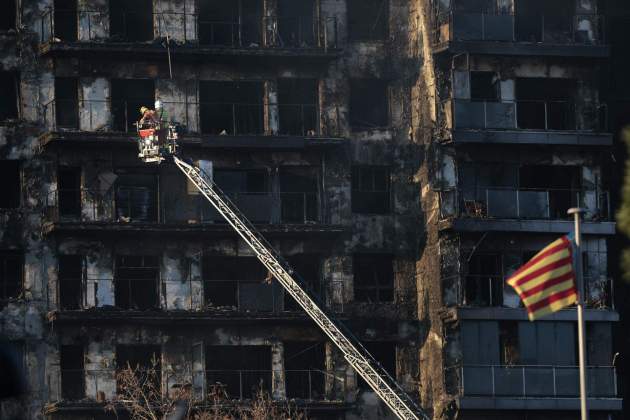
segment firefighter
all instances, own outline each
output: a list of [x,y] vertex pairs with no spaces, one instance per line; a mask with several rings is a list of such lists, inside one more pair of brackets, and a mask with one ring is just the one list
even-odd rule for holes
[[154,127],[158,122],[157,117],[155,111],[148,108],[145,106],[140,107],[140,112],[142,116],[139,122],[139,128],[146,127]]

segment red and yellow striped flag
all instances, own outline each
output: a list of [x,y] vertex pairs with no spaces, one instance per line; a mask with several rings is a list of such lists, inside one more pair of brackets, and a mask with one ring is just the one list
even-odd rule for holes
[[577,302],[577,291],[573,267],[572,250],[571,242],[566,235],[550,244],[514,273],[511,277],[507,279],[507,283],[515,289],[527,309],[530,321],[537,319]]

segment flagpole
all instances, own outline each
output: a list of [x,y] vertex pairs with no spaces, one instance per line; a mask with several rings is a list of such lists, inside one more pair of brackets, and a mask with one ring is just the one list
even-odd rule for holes
[[586,374],[586,359],[584,309],[584,293],[585,289],[584,285],[582,269],[581,238],[580,224],[581,220],[581,215],[587,210],[580,208],[572,208],[568,210],[568,215],[574,215],[575,227],[575,264],[576,280],[578,292],[577,306],[578,330],[579,362],[580,396],[581,420],[589,420],[587,404],[587,396],[586,391],[587,387]]

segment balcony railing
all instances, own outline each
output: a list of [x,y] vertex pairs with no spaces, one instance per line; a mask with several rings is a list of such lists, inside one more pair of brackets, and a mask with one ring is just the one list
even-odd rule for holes
[[[457,289],[457,304],[466,307],[523,307],[521,302],[515,294],[514,290],[506,283],[507,277],[501,274],[475,275],[468,274],[451,278]],[[614,285],[612,277],[600,276],[584,276],[584,283],[586,291],[585,295],[586,307],[593,309],[614,309]],[[506,290],[510,298],[506,300],[505,295]]]
[[[198,223],[223,223],[225,219],[202,197],[197,197],[192,204],[197,209],[194,215],[183,212],[167,203],[164,197],[158,197],[154,188],[144,187],[119,186],[105,193],[94,189],[63,189],[50,192],[45,200],[44,211],[45,220],[49,222],[92,222],[125,223],[185,224]],[[324,208],[318,192],[226,192],[226,194],[251,222],[265,224],[325,224],[340,220],[341,208]],[[190,199],[188,195],[181,198]]]
[[[268,49],[278,48],[289,49],[317,49],[324,50],[337,48],[337,40],[338,26],[336,17],[310,16],[248,16],[247,20],[242,17],[231,20],[219,17],[179,12],[165,12],[155,13],[131,11],[117,13],[113,16],[107,11],[86,10],[70,11],[54,10],[50,8],[42,14],[40,22],[40,43],[45,43],[69,41],[88,42],[92,41],[131,42],[142,42],[157,39],[167,39],[182,43],[200,46],[211,46],[235,48]],[[61,31],[56,31],[55,15],[68,17],[68,14],[75,15],[78,22],[78,34],[73,34],[72,39],[61,39]]]
[[605,43],[605,35],[604,16],[593,14],[582,14],[571,16],[557,16],[537,14],[527,15],[499,14],[495,13],[450,11],[441,14],[436,18],[435,43],[439,44],[450,41],[488,41],[521,42],[568,45],[600,45]]
[[[567,213],[568,208],[579,206],[587,209],[585,221],[605,221],[611,218],[609,195],[607,191],[593,190],[551,189],[519,189],[499,187],[480,187],[475,189],[461,191],[453,190],[441,192],[440,207],[442,218],[456,216],[486,219],[557,220],[569,220]],[[455,202],[457,208],[452,208]]]
[[[345,379],[322,370],[201,370],[189,372],[157,371],[169,383],[188,382],[192,380],[195,398],[200,402],[213,402],[218,390],[220,397],[229,400],[248,400],[256,397],[256,392],[260,389],[265,390],[278,399],[296,399],[313,402],[333,401],[338,402],[343,400],[346,388]],[[96,400],[102,397],[111,398],[116,394],[116,369],[107,370],[63,369],[57,373],[61,397],[69,401],[84,399]],[[53,381],[49,376],[49,384]],[[167,392],[163,387],[162,392]],[[281,386],[285,391],[281,392]]]
[[[279,121],[278,134],[314,137],[339,137],[340,133],[338,108],[327,110],[321,115],[317,104],[284,104],[270,103],[265,106],[261,103],[251,103],[162,101],[165,118],[179,126],[183,133],[233,136],[238,135],[268,135],[273,131],[265,125],[265,121],[276,116]],[[153,100],[148,98],[144,100],[88,100],[54,99],[44,104],[42,111],[45,125],[49,131],[114,132],[135,132],[134,124],[140,119],[139,108],[144,105],[152,106]]]
[[[579,368],[575,366],[511,365],[465,365],[461,368],[460,395],[465,396],[501,398],[505,397],[534,398],[579,398]],[[617,398],[617,380],[615,368],[610,366],[588,366],[587,371],[588,396],[592,398]]]
[[454,99],[445,102],[446,112],[443,125],[450,128],[520,130],[565,131],[596,132],[606,132],[608,128],[608,111],[606,104],[596,103],[587,103],[577,104],[571,101],[563,100],[535,100],[497,101],[458,99]]

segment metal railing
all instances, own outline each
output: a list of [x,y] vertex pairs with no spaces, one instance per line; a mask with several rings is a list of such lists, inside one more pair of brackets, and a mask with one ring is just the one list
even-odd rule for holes
[[541,43],[567,45],[601,45],[605,43],[605,23],[603,15],[591,14],[580,14],[572,16],[557,16],[538,14],[524,15],[480,12],[448,11],[438,15],[436,19],[436,27],[434,33],[434,43],[439,44],[450,41],[493,41]]
[[447,116],[441,116],[445,120],[442,124],[449,128],[492,129],[513,129],[555,131],[607,132],[608,128],[608,109],[605,104],[588,102],[577,104],[572,101],[564,100],[499,100],[495,101],[483,100],[453,99],[445,101],[444,106],[450,107],[450,122]]
[[[519,189],[504,187],[480,187],[473,189],[460,191],[456,190],[441,191],[440,210],[442,218],[457,216],[480,218],[505,219],[562,220],[569,220],[566,211],[572,207],[579,206],[588,209],[584,220],[591,221],[601,221],[610,220],[611,214],[609,195],[608,191],[593,190],[553,189]],[[449,204],[455,204],[457,208],[449,209]]]
[[[199,400],[212,402],[214,398],[229,400],[245,400],[255,398],[259,389],[265,390],[277,399],[295,399],[309,401],[343,401],[346,385],[345,379],[327,371],[311,369],[297,370],[213,370],[183,371],[161,370],[155,371],[164,379],[190,380],[204,392],[194,392]],[[61,398],[70,401],[86,398],[96,400],[113,397],[117,390],[116,377],[117,369],[62,369],[57,372]],[[52,379],[49,373],[48,383]],[[163,387],[162,392],[167,392]]]
[[[579,398],[579,366],[516,365],[464,365],[460,370],[460,395],[465,396],[511,397],[528,398]],[[616,371],[613,366],[587,366],[588,396],[592,398],[616,398],[618,394]]]
[[[522,303],[513,290],[506,282],[509,275],[499,274],[478,275],[468,274],[469,275],[454,276],[449,278],[457,289],[456,304],[466,307],[504,307],[508,308],[523,307]],[[614,302],[614,281],[612,277],[602,276],[584,276],[585,294],[585,302],[587,307],[591,309],[615,309]],[[509,303],[504,300],[506,291],[513,297]]]
[[[166,11],[156,12],[121,11],[112,15],[109,11],[87,10],[56,10],[48,7],[40,17],[40,43],[44,43],[69,41],[74,42],[106,41],[115,42],[143,42],[167,38],[176,44],[181,43],[203,46],[213,46],[235,48],[258,48],[311,49],[337,49],[338,26],[336,17],[312,16],[246,16],[240,16],[231,21],[224,18],[190,13]],[[59,38],[60,31],[56,31],[55,14],[59,16],[71,14],[76,16],[78,33],[70,39]]]
[[[238,135],[266,135],[275,134],[265,121],[277,118],[279,122],[278,134],[282,135],[340,137],[339,114],[338,106],[324,111],[322,115],[317,104],[284,104],[272,103],[265,105],[261,103],[245,103],[173,101],[162,101],[165,119],[177,125],[183,133],[190,133],[233,136]],[[139,110],[142,105],[153,106],[152,97],[144,100],[80,99],[52,99],[41,106],[44,123],[49,131],[114,132],[134,132],[136,129],[134,125],[141,117]]]
[[[251,221],[259,223],[276,224],[308,224],[325,223],[331,216],[323,211],[318,192],[227,192],[226,194]],[[201,199],[201,214],[200,218],[202,222],[224,223],[224,221],[220,214],[212,207]]]

